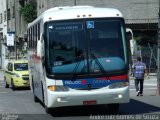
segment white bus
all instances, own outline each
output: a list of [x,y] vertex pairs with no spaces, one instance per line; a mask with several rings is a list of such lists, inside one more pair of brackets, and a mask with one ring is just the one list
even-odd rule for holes
[[35,101],[40,101],[44,104],[46,112],[50,112],[51,109],[59,107],[70,106],[107,104],[110,110],[117,113],[120,103],[129,103],[129,97],[128,60],[128,43],[125,37],[125,26],[124,19],[120,11],[110,8],[99,8],[88,6],[75,6],[73,7],[60,7],[52,8],[46,11],[35,20],[28,25],[27,34],[28,32],[28,56],[32,91],[33,91]]

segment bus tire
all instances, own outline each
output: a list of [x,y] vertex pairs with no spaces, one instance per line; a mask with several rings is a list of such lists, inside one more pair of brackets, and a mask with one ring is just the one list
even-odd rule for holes
[[39,102],[39,100],[35,95],[33,92],[34,96],[34,101],[35,103]]
[[31,85],[30,83],[31,89],[34,95],[34,89],[33,80],[31,80]]
[[45,103],[45,98],[44,94],[43,85],[41,81],[42,93],[42,98],[43,96],[42,100],[44,107],[45,110],[47,114],[51,114],[52,110],[52,109],[47,107]]
[[10,85],[12,90],[14,91],[15,90],[15,86],[12,78],[11,81],[11,85]]
[[34,87],[33,89],[33,98],[35,103],[39,102],[39,100],[35,94],[34,91]]
[[9,88],[9,83],[8,85],[5,77],[4,80],[4,86],[5,88]]
[[109,113],[114,115],[117,114],[118,114],[119,110],[119,104],[117,103],[115,104],[110,104],[106,105],[108,106]]
[[43,84],[41,80],[42,93],[42,103],[45,104],[45,100],[44,95]]
[[30,85],[32,85],[33,97],[35,103],[39,102],[39,100],[36,96],[34,92],[35,90],[34,91],[33,79],[31,83],[33,83]]
[[52,110],[53,109],[49,108],[45,105],[45,109],[46,113],[50,114]]

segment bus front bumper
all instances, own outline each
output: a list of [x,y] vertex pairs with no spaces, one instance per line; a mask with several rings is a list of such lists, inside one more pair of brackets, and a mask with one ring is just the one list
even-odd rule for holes
[[114,89],[103,88],[94,90],[74,90],[72,89],[66,92],[55,92],[48,90],[48,103],[47,107],[50,108],[60,107],[67,106],[71,106],[88,105],[95,105],[106,104],[123,103],[128,103],[129,101],[129,88],[128,86],[126,87]]

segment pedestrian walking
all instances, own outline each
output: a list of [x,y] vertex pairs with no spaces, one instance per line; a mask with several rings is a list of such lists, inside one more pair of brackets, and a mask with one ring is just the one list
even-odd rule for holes
[[148,75],[146,68],[146,64],[145,63],[141,61],[141,57],[137,57],[137,61],[134,63],[132,67],[133,71],[133,75],[135,79],[135,86],[137,94],[137,96],[143,96],[143,86],[145,73]]

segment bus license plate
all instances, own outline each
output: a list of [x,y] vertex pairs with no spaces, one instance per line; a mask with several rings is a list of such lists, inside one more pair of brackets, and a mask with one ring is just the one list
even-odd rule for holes
[[96,100],[92,100],[90,101],[83,101],[83,105],[93,105],[97,104],[97,101]]

